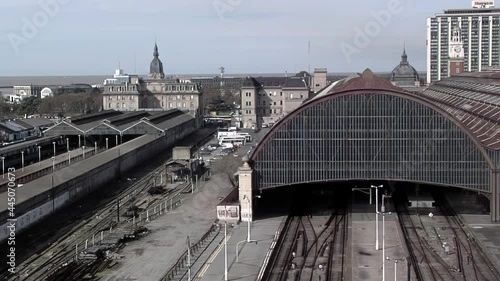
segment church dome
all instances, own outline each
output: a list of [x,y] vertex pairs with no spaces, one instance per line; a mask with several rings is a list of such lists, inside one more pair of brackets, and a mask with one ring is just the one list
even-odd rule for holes
[[157,45],[155,42],[154,53],[154,57],[150,65],[150,72],[149,76],[152,78],[164,78],[163,65],[160,59],[159,58],[159,54]]
[[415,86],[416,82],[420,81],[419,75],[417,71],[414,67],[410,65],[407,59],[407,55],[405,49],[402,55],[400,64],[393,69],[391,76],[391,81],[394,85],[399,86]]

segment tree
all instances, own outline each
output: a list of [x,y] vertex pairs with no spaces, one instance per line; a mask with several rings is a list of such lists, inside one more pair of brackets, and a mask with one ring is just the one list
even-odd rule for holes
[[13,113],[16,109],[16,105],[14,104],[8,104],[5,99],[4,97],[0,96],[0,116],[5,116]]
[[35,96],[31,96],[21,100],[19,107],[17,111],[19,114],[26,115],[31,115],[38,114],[39,112],[39,108],[41,101],[41,99]]

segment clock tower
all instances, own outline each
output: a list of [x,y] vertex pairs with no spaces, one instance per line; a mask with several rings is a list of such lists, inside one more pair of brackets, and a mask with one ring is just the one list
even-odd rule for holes
[[449,46],[449,63],[448,76],[453,76],[460,73],[464,72],[464,67],[465,61],[464,50],[463,46],[464,46],[461,36],[461,31],[459,27],[455,26],[452,31],[452,37]]

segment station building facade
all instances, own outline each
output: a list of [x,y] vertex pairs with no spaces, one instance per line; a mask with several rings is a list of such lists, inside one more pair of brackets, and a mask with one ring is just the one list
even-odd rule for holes
[[204,108],[202,87],[199,84],[181,80],[176,78],[169,78],[165,76],[163,69],[163,64],[159,58],[158,46],[155,44],[153,56],[148,77],[143,78],[137,75],[130,75],[124,74],[123,70],[117,70],[113,78],[104,80],[103,105],[104,110],[132,111],[143,110],[164,110],[177,109],[188,112],[195,117],[198,126],[203,126],[203,116]]

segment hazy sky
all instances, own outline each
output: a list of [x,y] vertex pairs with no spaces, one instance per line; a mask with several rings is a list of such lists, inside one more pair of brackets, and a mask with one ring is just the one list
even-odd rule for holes
[[[425,71],[426,49],[426,18],[448,8],[470,8],[471,0],[290,0],[183,0],[177,1],[155,0],[17,0],[13,1],[0,1],[0,50],[3,58],[0,64],[0,76],[39,75],[75,75],[112,74],[119,64],[128,73],[148,74],[155,38],[157,41],[166,74],[218,73],[219,66],[224,66],[228,76],[232,73],[273,73],[296,72],[316,67],[327,67],[329,72],[360,72],[368,67],[375,71],[390,71],[399,63],[404,41],[406,45],[409,61],[418,71]],[[361,29],[368,40],[355,42],[355,37]],[[389,15],[378,20],[374,14]],[[51,3],[50,8],[43,8],[41,3]],[[308,56],[308,41],[312,42]],[[392,4],[397,6],[391,9],[387,7]],[[134,53],[137,61],[134,68]]]

